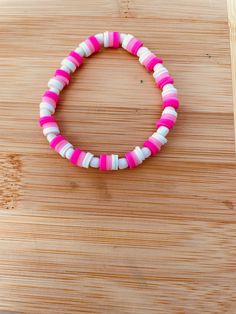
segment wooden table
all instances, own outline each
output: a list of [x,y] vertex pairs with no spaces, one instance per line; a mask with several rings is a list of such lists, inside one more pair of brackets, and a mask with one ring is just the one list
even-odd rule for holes
[[[231,36],[229,34],[226,0],[198,0],[125,0],[69,1],[1,0],[0,5],[1,122],[0,189],[0,313],[136,313],[177,313],[236,313],[236,194],[235,142],[231,70],[230,43],[231,38],[234,90],[236,86],[236,39],[235,30],[236,12],[234,0],[229,0],[228,6]],[[168,144],[159,155],[135,170],[110,173],[75,168],[48,148],[37,122],[39,101],[48,81],[64,56],[87,36],[108,29],[132,33],[143,40],[148,47],[164,59],[166,65],[175,78],[181,101],[178,124],[170,135]],[[133,57],[121,50],[107,50],[91,58],[73,78],[70,87],[63,93],[57,116],[62,131],[73,143],[97,154],[115,152],[120,154],[141,143],[154,129],[154,122],[161,111],[160,94],[154,87],[153,79]]]

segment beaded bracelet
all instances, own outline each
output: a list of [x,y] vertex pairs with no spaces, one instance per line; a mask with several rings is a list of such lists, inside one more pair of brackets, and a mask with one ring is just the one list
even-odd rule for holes
[[[179,106],[179,101],[177,97],[177,91],[173,84],[174,80],[169,74],[168,70],[162,65],[163,61],[159,58],[147,48],[143,46],[143,42],[134,37],[133,35],[107,31],[107,32],[97,34],[89,37],[84,41],[61,62],[61,67],[55,71],[54,77],[49,80],[48,85],[49,89],[43,94],[40,106],[40,115],[39,124],[43,129],[43,133],[47,138],[51,147],[63,157],[69,159],[72,164],[78,166],[86,168],[91,167],[98,168],[102,171],[123,169],[128,168],[135,168],[150,156],[156,155],[167,141],[166,137],[169,131],[174,125],[177,118],[177,114],[176,110]],[[164,109],[160,118],[156,123],[157,130],[145,141],[142,148],[138,146],[132,151],[125,153],[124,157],[120,158],[115,154],[110,155],[102,154],[96,158],[92,153],[83,151],[79,148],[76,148],[61,135],[56,119],[52,116],[55,112],[56,107],[59,101],[59,94],[69,83],[71,73],[83,64],[83,58],[99,51],[103,45],[104,47],[119,48],[121,46],[131,54],[139,57],[139,62],[149,71],[154,71],[153,75],[156,84],[162,91],[162,97],[163,101],[162,105]]]

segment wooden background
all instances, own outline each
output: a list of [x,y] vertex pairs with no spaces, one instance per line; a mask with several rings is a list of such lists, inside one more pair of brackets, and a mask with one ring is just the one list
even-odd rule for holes
[[[92,1],[0,0],[0,60],[1,70],[0,99],[0,206],[0,313],[155,313],[236,313],[236,170],[230,47],[231,37],[234,91],[236,84],[235,74],[236,54],[236,13],[234,0],[229,0],[229,26],[226,1],[198,0],[97,0]],[[169,142],[158,157],[151,158],[136,170],[102,173],[96,170],[77,169],[49,149],[37,123],[40,97],[48,81],[64,56],[88,35],[107,30],[116,30],[132,33],[143,40],[145,44],[162,58],[175,79],[182,104],[177,125],[169,137]],[[132,56],[121,50],[107,50],[89,59],[74,76],[70,87],[63,93],[57,116],[63,132],[73,143],[98,154],[104,151],[121,153],[141,143],[154,129],[154,123],[160,112],[160,93],[154,86],[152,77]]]

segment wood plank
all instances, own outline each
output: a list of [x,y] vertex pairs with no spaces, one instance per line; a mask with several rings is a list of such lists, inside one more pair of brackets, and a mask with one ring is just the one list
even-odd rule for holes
[[[232,71],[233,91],[233,96],[234,114],[234,122],[236,126],[236,87],[235,89],[236,83],[236,8],[235,1],[228,0],[228,9],[229,23],[230,37],[231,51]],[[235,132],[235,140],[236,138],[236,127],[234,128]],[[235,146],[235,151],[236,149],[236,144]]]
[[[236,199],[235,190],[236,180],[235,145],[230,50],[226,2],[206,0],[192,1],[186,0],[108,1],[104,0],[90,1],[47,1],[1,0],[0,5],[0,29],[1,33],[0,62],[2,74],[0,108],[1,122],[0,193],[0,313],[60,314],[69,313],[117,314],[218,313],[235,313],[236,218],[235,213]],[[158,157],[151,158],[136,170],[102,173],[94,169],[77,169],[49,149],[37,123],[39,101],[48,81],[64,56],[90,33],[104,31],[108,28],[131,33],[144,40],[145,44],[162,57],[174,78],[180,94],[181,106],[177,125],[168,137],[169,142]],[[160,114],[160,93],[155,88],[152,78],[134,58],[121,50],[108,50],[90,58],[73,78],[69,88],[61,95],[61,101],[56,115],[62,131],[74,144],[97,154],[115,152],[121,154],[142,142],[154,129],[155,120]],[[229,0],[228,5],[231,33],[232,66],[234,70],[235,24],[235,4]],[[235,73],[232,81],[235,87]]]
[[227,8],[224,1],[199,0],[197,7],[192,1],[186,0],[181,0],[181,2],[177,2],[176,0],[170,0],[167,2],[164,0],[152,1],[154,0],[148,0],[144,1],[138,0],[133,1],[129,0],[105,0],[87,1],[79,2],[75,0],[70,0],[65,6],[65,2],[61,0],[51,0],[49,5],[47,0],[43,0],[39,1],[35,0],[28,1],[8,0],[1,0],[1,14],[9,16],[36,16],[48,16],[52,17],[56,15],[65,17],[68,16],[77,16],[81,17],[85,16],[114,18],[115,17],[122,17],[129,20],[131,18],[141,18],[168,19],[189,19],[198,21],[202,19],[213,21],[226,21]]

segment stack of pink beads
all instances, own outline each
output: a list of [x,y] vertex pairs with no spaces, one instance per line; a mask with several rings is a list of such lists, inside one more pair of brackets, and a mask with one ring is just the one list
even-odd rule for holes
[[[174,80],[169,74],[168,70],[162,65],[163,61],[147,48],[143,46],[143,42],[133,36],[133,35],[107,31],[89,37],[84,41],[61,62],[61,67],[55,71],[54,77],[49,80],[48,85],[49,89],[43,94],[40,106],[40,115],[39,124],[43,129],[43,133],[47,138],[51,147],[63,157],[68,159],[73,165],[87,168],[89,167],[98,168],[102,171],[123,169],[128,168],[135,168],[151,155],[153,156],[160,152],[162,145],[167,143],[166,137],[172,127],[173,128],[177,118],[177,110],[179,106],[179,101],[177,95],[177,91],[173,84]],[[141,64],[149,71],[153,71],[153,76],[155,80],[156,86],[162,90],[163,110],[161,117],[156,123],[156,131],[143,143],[143,147],[138,146],[130,152],[125,153],[124,157],[120,157],[115,154],[110,155],[102,154],[96,158],[92,153],[83,151],[79,148],[74,148],[61,134],[56,119],[52,116],[55,112],[56,107],[59,101],[59,93],[69,84],[71,73],[73,72],[83,64],[83,58],[91,55],[100,51],[102,47],[118,48],[122,47],[133,55],[138,57]]]

